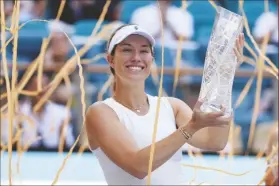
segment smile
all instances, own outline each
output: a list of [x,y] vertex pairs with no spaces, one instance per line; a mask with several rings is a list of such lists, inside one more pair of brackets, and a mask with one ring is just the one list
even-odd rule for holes
[[129,66],[131,65],[125,67],[127,68],[131,71],[138,72],[143,70],[145,68],[141,66]]

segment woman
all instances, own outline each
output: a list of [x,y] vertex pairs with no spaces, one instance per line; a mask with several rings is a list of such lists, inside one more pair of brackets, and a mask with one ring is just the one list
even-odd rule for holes
[[[154,38],[148,33],[136,25],[125,25],[115,31],[108,43],[108,53],[107,57],[111,70],[115,77],[115,84],[113,97],[94,104],[89,107],[86,117],[86,125],[89,144],[92,151],[95,151],[97,157],[104,172],[106,180],[109,185],[133,185],[146,184],[146,178],[148,171],[149,158],[156,112],[157,98],[146,94],[144,90],[145,86],[145,81],[150,73],[153,57]],[[181,147],[186,143],[198,148],[214,151],[218,151],[223,149],[227,142],[229,131],[229,123],[233,117],[226,118],[222,117],[224,112],[206,113],[201,113],[199,109],[201,102],[197,103],[193,112],[183,101],[170,97],[162,97],[161,102],[156,143],[156,150],[154,156],[151,183],[159,185],[164,184],[185,184],[186,181],[182,172],[181,165],[182,154]],[[236,51],[240,58],[243,45],[243,34],[237,41],[238,48]]]

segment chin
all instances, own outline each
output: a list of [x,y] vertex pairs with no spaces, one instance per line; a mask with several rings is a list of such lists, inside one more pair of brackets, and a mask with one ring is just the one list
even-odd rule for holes
[[138,75],[137,75],[130,74],[126,76],[127,81],[130,81],[135,82],[133,81],[140,82],[145,82],[145,80],[146,80],[148,76],[146,74]]

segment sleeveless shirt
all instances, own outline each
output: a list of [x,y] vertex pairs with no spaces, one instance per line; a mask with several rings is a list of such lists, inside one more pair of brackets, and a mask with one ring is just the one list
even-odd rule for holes
[[[137,115],[137,114],[119,103],[112,98],[108,98],[102,102],[111,108],[117,115],[120,121],[127,129],[132,135],[139,148],[141,149],[152,144],[152,138],[155,122],[156,109],[157,105],[157,101],[158,97],[147,95],[150,105],[148,113],[146,115],[142,116]],[[106,181],[108,185],[147,185],[147,176],[143,179],[139,179],[131,175],[127,172],[122,169],[109,159],[99,146],[94,152],[103,171]],[[186,183],[185,179],[183,175],[181,162],[182,158],[182,148],[180,148],[171,158],[158,168],[152,172],[151,179],[151,185],[181,185]],[[160,103],[160,108],[157,131],[156,140],[157,141],[164,139],[176,130],[176,125],[174,113],[171,105],[166,97],[162,97]]]

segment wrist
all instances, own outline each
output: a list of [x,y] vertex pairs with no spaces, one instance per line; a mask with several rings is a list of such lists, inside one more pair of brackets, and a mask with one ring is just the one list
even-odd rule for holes
[[180,127],[181,129],[182,130],[186,132],[192,136],[194,135],[194,132],[195,134],[198,130],[195,126],[193,121],[190,121],[190,122],[185,125],[184,125]]
[[194,128],[192,124],[190,124],[190,121],[189,123],[180,127],[179,127],[178,131],[181,133],[186,140],[186,142],[190,140],[191,140],[191,139],[193,135],[197,130]]

